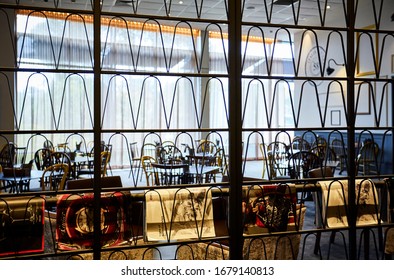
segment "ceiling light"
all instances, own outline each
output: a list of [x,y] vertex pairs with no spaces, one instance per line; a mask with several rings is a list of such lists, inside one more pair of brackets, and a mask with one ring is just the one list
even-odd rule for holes
[[183,3],[183,1],[180,1],[177,3],[182,5]]

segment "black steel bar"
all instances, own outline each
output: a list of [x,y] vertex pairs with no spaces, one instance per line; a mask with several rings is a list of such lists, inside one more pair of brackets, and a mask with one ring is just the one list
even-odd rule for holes
[[229,110],[230,114],[229,118],[230,128],[229,146],[230,178],[230,212],[229,216],[230,248],[230,259],[242,259],[242,237],[243,233],[242,218],[242,174],[241,170],[242,158],[242,108],[241,65],[241,59],[242,53],[241,44],[242,40],[241,27],[241,0],[229,1],[229,57],[231,58],[229,61],[229,98]]
[[347,70],[348,79],[347,84],[348,124],[348,135],[347,139],[348,153],[348,174],[349,178],[348,187],[349,223],[349,258],[354,260],[357,256],[356,224],[356,220],[357,212],[355,202],[356,198],[355,191],[355,180],[356,176],[355,171],[356,171],[355,162],[355,133],[354,129],[355,125],[355,112],[353,104],[355,104],[354,93],[354,79],[355,67],[354,58],[355,30],[354,32],[355,23],[354,0],[349,0],[347,3],[348,20],[347,43],[347,55],[348,59]]
[[101,138],[101,62],[101,17],[100,0],[94,0],[94,49],[93,47],[94,58],[94,133],[94,185],[99,187],[94,188],[94,215],[93,222],[94,220],[93,251],[93,259],[99,260],[101,258],[100,254],[101,220],[101,205],[100,201],[101,193],[100,181],[101,173],[101,144],[100,146]]

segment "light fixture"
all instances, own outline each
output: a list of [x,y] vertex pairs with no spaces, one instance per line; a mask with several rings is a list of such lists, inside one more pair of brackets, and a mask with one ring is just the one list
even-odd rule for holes
[[329,59],[327,69],[326,68],[327,75],[331,75],[335,70],[334,68],[330,67],[330,63],[333,62],[335,65],[340,66],[345,66],[345,64],[341,64],[337,63],[334,59]]

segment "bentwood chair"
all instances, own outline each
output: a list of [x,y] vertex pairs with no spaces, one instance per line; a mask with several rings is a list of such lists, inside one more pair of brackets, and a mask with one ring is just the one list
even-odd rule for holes
[[331,149],[334,151],[336,156],[336,160],[339,161],[339,174],[342,174],[343,171],[347,169],[347,159],[346,148],[344,142],[340,139],[334,138],[336,139],[333,139],[330,145]]
[[269,179],[274,179],[285,178],[289,176],[288,171],[289,148],[289,147],[286,143],[279,141],[271,142],[267,147],[268,172]]
[[[100,155],[100,162],[101,160],[100,171],[101,177],[103,177],[107,176],[107,169],[110,161],[111,153],[108,151],[102,151]],[[94,162],[87,162],[89,163],[85,166],[81,166],[81,167],[77,172],[77,177],[82,177],[82,178],[87,176],[89,177],[93,177],[94,173]]]
[[46,168],[45,169],[40,180],[42,191],[55,191],[64,190],[67,177],[69,172],[69,168],[68,164],[63,163],[59,163],[50,166]]
[[152,186],[156,185],[156,180],[157,182],[155,175],[152,164],[156,162],[155,158],[154,158],[151,156],[146,155],[141,157],[141,163],[143,171],[145,175],[146,181],[147,186]]
[[0,151],[0,165],[4,168],[12,168],[14,165],[16,153],[16,145],[13,143],[11,142],[5,145],[4,145]]
[[356,159],[356,174],[367,175],[377,175],[380,173],[378,164],[379,150],[380,150],[378,144],[372,141],[366,141],[360,149]]
[[262,155],[262,160],[263,164],[262,169],[262,178],[264,178],[267,168],[268,160],[268,156],[267,152],[268,148],[266,144],[262,143],[260,143],[259,146],[260,151]]
[[38,149],[34,154],[34,162],[37,170],[44,170],[46,166],[48,159],[50,156],[52,152],[53,151],[47,148],[40,148],[42,149]]

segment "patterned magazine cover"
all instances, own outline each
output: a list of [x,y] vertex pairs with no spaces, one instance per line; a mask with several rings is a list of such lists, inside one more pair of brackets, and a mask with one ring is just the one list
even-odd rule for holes
[[[59,197],[57,204],[56,227],[56,240],[60,250],[71,250],[92,248],[93,244],[93,220],[94,206],[93,202],[94,194],[76,195],[71,195],[67,194]],[[127,211],[124,194],[120,193],[103,193],[101,199],[101,246],[104,247],[117,246],[127,243],[128,236],[130,236],[126,221],[126,215]]]
[[247,187],[243,187],[243,203],[244,225],[244,234],[257,234],[271,232],[286,231],[290,224],[294,225],[297,220],[295,213],[297,199],[295,186],[285,185],[256,185]]
[[[327,226],[332,228],[339,227],[347,227],[348,225],[347,213],[345,205],[348,205],[348,184],[347,180],[341,180],[339,181],[320,181],[319,183],[322,189],[322,213],[323,221],[327,220]],[[357,225],[378,224],[378,210],[377,206],[378,200],[378,195],[376,187],[372,181],[368,180],[356,180],[356,194],[357,216]]]
[[209,188],[188,188],[186,189],[165,189],[146,191],[145,196],[146,203],[145,210],[145,240],[147,241],[195,239],[199,238],[214,237],[215,233],[213,218],[212,196]]
[[45,203],[42,198],[24,197],[20,197],[16,198],[10,198],[0,199],[0,256],[12,255],[17,254],[42,253],[44,250],[44,215]]

